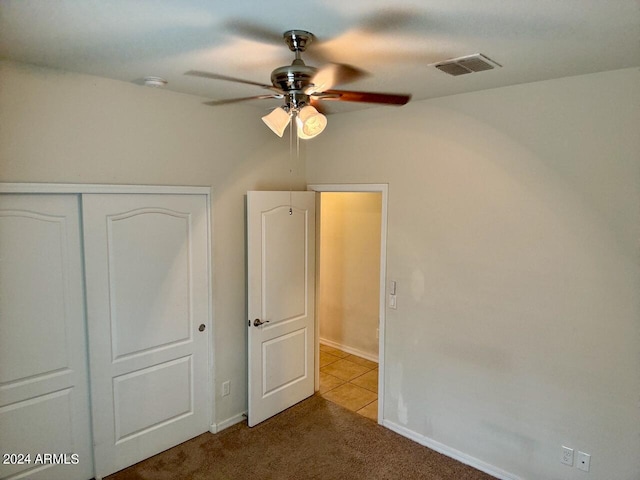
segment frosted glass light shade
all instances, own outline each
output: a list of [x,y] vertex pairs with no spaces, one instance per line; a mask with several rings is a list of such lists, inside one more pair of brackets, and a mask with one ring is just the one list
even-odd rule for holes
[[263,122],[275,133],[280,137],[282,137],[285,130],[289,123],[290,119],[290,115],[283,108],[279,107],[274,109],[271,113],[262,117]]
[[298,136],[304,139],[313,138],[322,132],[325,128],[327,124],[327,118],[313,107],[309,105],[302,108],[299,112],[297,117],[298,127]]

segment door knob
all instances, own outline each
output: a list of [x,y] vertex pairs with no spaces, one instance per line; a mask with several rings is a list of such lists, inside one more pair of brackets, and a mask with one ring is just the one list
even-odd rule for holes
[[259,319],[255,319],[253,325],[257,327],[263,325],[265,323],[269,323],[269,321],[268,320],[264,321],[264,322]]
[[206,327],[205,324],[200,324],[199,328],[197,329],[201,332],[203,332],[204,331]]

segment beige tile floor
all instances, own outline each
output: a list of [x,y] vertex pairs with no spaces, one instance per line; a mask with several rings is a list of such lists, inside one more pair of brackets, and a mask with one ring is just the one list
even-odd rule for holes
[[374,362],[355,355],[349,354],[335,348],[320,344],[320,387],[319,394],[324,398],[373,420],[377,422],[378,400],[378,364]]

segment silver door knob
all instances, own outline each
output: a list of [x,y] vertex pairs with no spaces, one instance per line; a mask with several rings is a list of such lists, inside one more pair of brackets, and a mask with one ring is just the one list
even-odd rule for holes
[[265,323],[269,323],[269,321],[268,320],[264,321],[264,322],[259,319],[255,319],[253,325],[257,327],[263,325]]
[[206,327],[205,324],[200,324],[199,328],[197,329],[201,332],[203,332],[204,331]]

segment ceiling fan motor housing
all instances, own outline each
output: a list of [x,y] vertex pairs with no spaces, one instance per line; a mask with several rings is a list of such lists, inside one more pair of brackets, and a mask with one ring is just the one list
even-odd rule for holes
[[303,64],[294,64],[293,65],[280,67],[274,70],[271,75],[271,80],[273,85],[285,92],[290,92],[297,91],[302,92],[312,83],[312,79],[317,70],[316,68],[307,66]]
[[307,88],[312,84],[312,80],[317,71],[317,68],[307,66],[301,58],[300,54],[305,51],[308,45],[313,41],[314,37],[312,33],[304,30],[291,30],[284,32],[283,37],[290,50],[295,53],[295,58],[291,65],[276,68],[271,74],[271,81],[273,85],[281,90],[285,93],[287,108],[300,108],[306,104],[309,104],[309,95],[306,94]]
[[291,30],[284,32],[283,37],[290,50],[294,52],[304,52],[309,43],[313,42],[314,36],[311,32],[301,30]]

